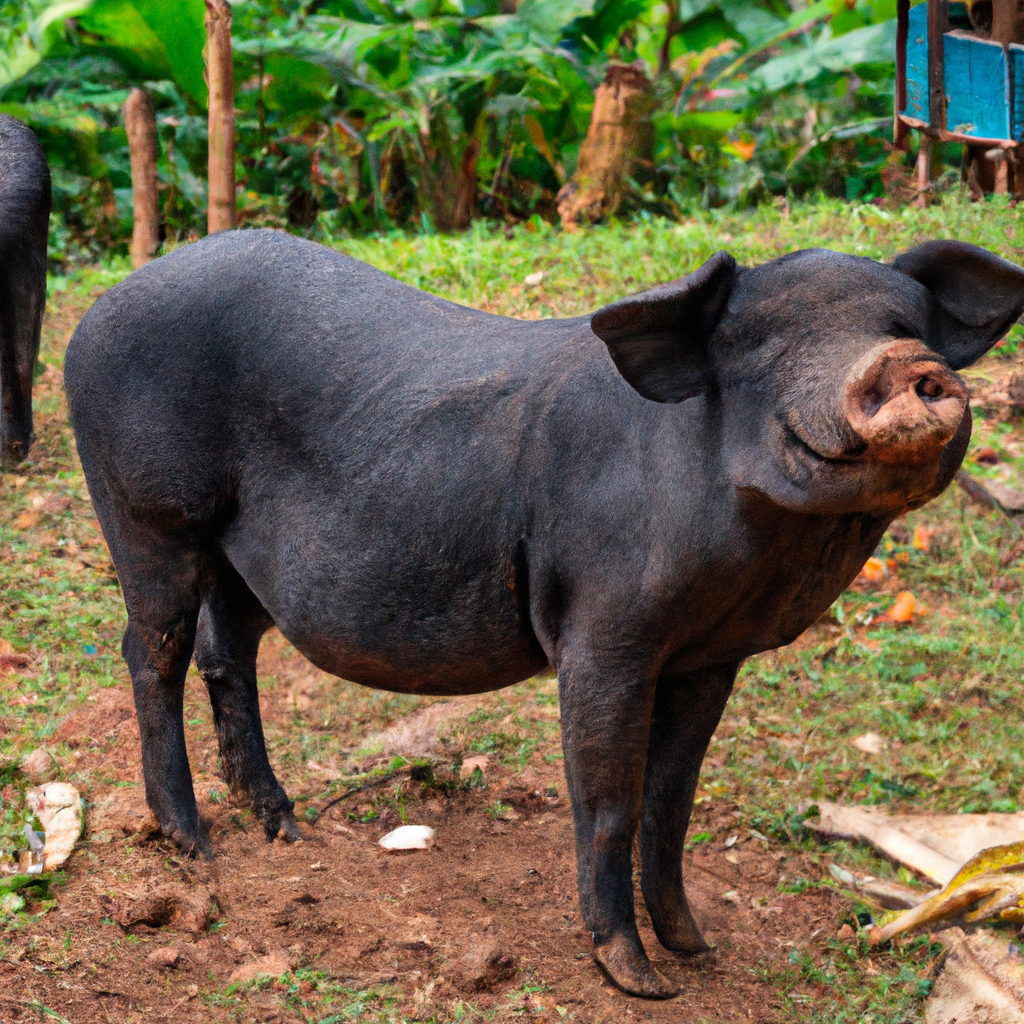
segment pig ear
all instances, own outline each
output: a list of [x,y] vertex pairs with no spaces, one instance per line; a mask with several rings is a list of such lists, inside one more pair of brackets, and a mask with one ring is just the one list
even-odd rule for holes
[[591,320],[592,331],[606,343],[616,367],[628,383],[645,398],[660,402],[676,403],[701,392],[705,387],[708,374],[707,344],[729,296],[736,269],[735,258],[721,250],[690,275],[618,301],[595,312]]
[[934,299],[925,342],[942,355],[953,369],[959,369],[975,361],[1003,337],[1024,311],[1024,270],[984,249],[967,243],[955,241],[931,241],[923,244],[898,257],[892,264],[894,268],[913,278],[926,287]]

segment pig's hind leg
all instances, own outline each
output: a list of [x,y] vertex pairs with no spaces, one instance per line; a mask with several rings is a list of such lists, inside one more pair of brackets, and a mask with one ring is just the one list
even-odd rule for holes
[[204,572],[202,553],[186,544],[159,537],[147,526],[123,520],[115,528],[100,514],[128,609],[128,623],[121,649],[130,672],[140,734],[146,798],[164,832],[186,852],[211,856],[208,837],[199,820],[186,748],[183,718],[184,681],[193,650]]
[[236,800],[251,807],[263,826],[269,841],[281,834],[287,840],[297,840],[299,836],[293,814],[293,805],[276,779],[267,755],[258,701],[256,662],[261,637],[272,624],[272,619],[235,569],[225,560],[219,560],[201,608],[195,648],[196,663],[209,692],[225,778]]
[[645,773],[641,835],[641,889],[658,939],[665,948],[684,953],[698,953],[709,949],[689,909],[682,874],[682,855],[702,760],[732,690],[738,664],[729,664],[697,672],[676,675],[662,674],[656,692]]

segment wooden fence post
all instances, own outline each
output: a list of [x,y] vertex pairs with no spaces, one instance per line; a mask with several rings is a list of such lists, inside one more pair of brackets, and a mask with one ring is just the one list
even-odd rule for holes
[[234,228],[236,221],[236,205],[234,167],[234,91],[231,34],[232,13],[228,0],[205,0],[206,10],[207,45],[204,54],[209,95],[208,202],[208,233]]
[[129,145],[133,198],[133,234],[130,253],[133,268],[137,268],[147,263],[155,256],[160,244],[160,224],[157,189],[157,135],[154,109],[150,92],[140,88],[132,88],[124,106],[124,121]]

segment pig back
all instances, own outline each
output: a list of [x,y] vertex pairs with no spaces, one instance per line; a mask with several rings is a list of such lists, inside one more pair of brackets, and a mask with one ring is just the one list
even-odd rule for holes
[[162,487],[186,479],[205,504],[220,488],[236,488],[249,469],[275,467],[293,477],[343,468],[351,479],[383,459],[408,457],[400,442],[414,437],[422,459],[431,441],[450,472],[467,451],[446,445],[479,445],[494,421],[500,421],[500,444],[507,446],[533,432],[529,414],[548,399],[545,393],[566,346],[606,364],[605,373],[615,373],[584,319],[533,324],[497,317],[451,303],[409,287],[354,259],[275,231],[223,232],[153,262],[105,294],[82,319],[67,350],[65,376],[72,418],[84,455],[102,456],[129,495],[138,481],[146,501],[158,500]]

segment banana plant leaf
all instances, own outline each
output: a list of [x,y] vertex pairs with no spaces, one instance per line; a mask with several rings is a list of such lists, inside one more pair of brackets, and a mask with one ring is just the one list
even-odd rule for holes
[[186,96],[202,107],[206,107],[207,91],[204,79],[203,49],[206,42],[204,0],[174,0],[174,4],[162,0],[94,0],[78,17],[78,23],[88,43],[114,57],[133,75],[142,80],[171,79]]
[[826,28],[811,45],[771,59],[751,73],[749,80],[751,87],[773,92],[811,81],[824,71],[839,72],[848,71],[857,65],[891,63],[895,52],[896,34],[896,20],[892,19],[881,23],[865,26],[834,38]]
[[27,35],[23,35],[13,41],[9,49],[0,52],[0,89],[21,78],[41,60],[40,54]]
[[27,5],[23,13],[25,20],[25,30],[4,41],[7,45],[0,47],[0,90],[21,78],[47,56],[61,41],[65,19],[79,14],[88,7],[92,0],[60,0],[60,2],[31,6]]
[[592,15],[595,7],[595,0],[522,0],[517,9],[516,15],[545,36],[557,38],[567,26],[576,19]]
[[726,110],[710,111],[685,111],[674,118],[674,125],[677,130],[684,132],[711,133],[717,135],[724,134],[741,123],[743,119],[742,113]]
[[901,933],[931,925],[939,921],[962,915],[969,923],[997,916],[1005,920],[1024,921],[1024,842],[1016,842],[983,850],[964,864],[943,889],[911,910],[895,916],[870,932],[870,944],[877,945]]

